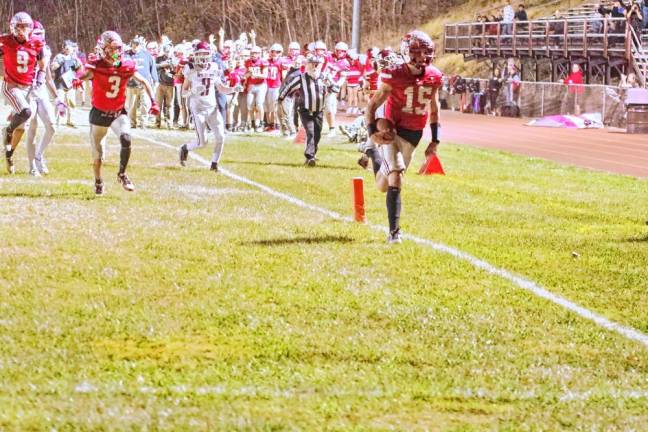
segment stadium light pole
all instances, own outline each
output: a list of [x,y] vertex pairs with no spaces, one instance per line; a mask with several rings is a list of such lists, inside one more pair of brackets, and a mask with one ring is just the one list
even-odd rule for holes
[[352,25],[352,39],[351,48],[356,50],[356,52],[360,53],[360,32],[361,22],[360,18],[361,4],[361,0],[353,0]]

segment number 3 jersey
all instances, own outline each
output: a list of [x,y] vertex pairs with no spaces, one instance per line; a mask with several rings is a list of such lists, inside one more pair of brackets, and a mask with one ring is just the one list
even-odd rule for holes
[[222,78],[223,72],[215,62],[210,62],[206,68],[197,68],[194,64],[190,63],[185,66],[184,74],[185,78],[190,83],[191,95],[189,99],[192,109],[200,111],[211,110],[217,106],[216,92],[214,87],[216,83],[222,83]]
[[393,122],[397,127],[416,131],[423,130],[426,126],[428,115],[427,105],[435,96],[435,92],[442,86],[443,73],[433,66],[427,66],[421,75],[413,75],[407,64],[401,64],[383,71],[380,76],[381,82],[390,85],[392,90],[385,104],[385,117]]
[[34,80],[36,69],[38,59],[42,58],[43,54],[44,41],[40,39],[32,37],[28,41],[21,43],[12,35],[8,34],[0,35],[0,44],[3,49],[4,68],[5,78],[8,83],[30,86]]
[[88,63],[84,66],[93,73],[92,84],[92,106],[100,111],[111,112],[120,111],[124,108],[126,100],[126,88],[128,81],[136,72],[136,64],[131,60],[123,60],[119,66],[115,66],[103,59],[99,59]]

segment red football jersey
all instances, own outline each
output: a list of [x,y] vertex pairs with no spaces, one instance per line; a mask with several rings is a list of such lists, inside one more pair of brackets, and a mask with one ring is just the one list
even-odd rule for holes
[[188,59],[182,58],[178,63],[175,68],[174,75],[174,84],[183,84],[184,82],[184,77],[183,73],[185,65],[188,63]]
[[226,72],[227,84],[229,87],[233,87],[242,82],[242,78],[245,72],[245,69],[241,68],[236,68],[234,69]]
[[333,74],[334,80],[338,81],[341,77],[343,75],[349,70],[350,66],[349,62],[346,58],[338,60],[335,60],[331,63],[329,63],[329,67]]
[[283,63],[281,58],[275,60],[271,59],[267,60],[268,77],[266,80],[268,87],[273,89],[281,86],[282,81],[282,77]]
[[92,106],[97,109],[108,112],[115,111],[120,111],[124,108],[126,99],[126,87],[129,79],[136,73],[137,69],[135,62],[129,59],[121,62],[120,66],[116,67],[102,59],[100,59],[94,62],[86,64],[86,68],[93,72],[92,99]]
[[384,70],[380,76],[382,82],[391,86],[392,90],[385,104],[385,116],[398,127],[417,131],[425,128],[428,116],[427,104],[433,99],[435,91],[441,87],[443,74],[436,68],[432,66],[427,66],[421,75],[413,75],[407,64],[403,64]]
[[[264,69],[268,67],[268,63],[261,59],[253,60],[249,59],[245,61],[245,66],[248,71],[253,75],[257,75],[263,73]],[[247,80],[247,85],[252,85],[263,84],[266,79],[264,78],[257,78],[249,77]]]
[[348,85],[355,86],[359,85],[362,75],[362,66],[358,60],[354,60],[351,64],[348,70],[342,72],[346,78]]
[[40,39],[32,37],[27,41],[22,43],[18,42],[14,36],[9,34],[0,35],[0,43],[3,47],[4,71],[5,80],[9,83],[24,85],[31,85],[35,77],[37,62],[41,55],[44,45],[44,41]]
[[378,71],[373,68],[369,61],[365,64],[364,76],[367,81],[369,85],[370,90],[374,91],[378,89],[378,81],[379,75]]

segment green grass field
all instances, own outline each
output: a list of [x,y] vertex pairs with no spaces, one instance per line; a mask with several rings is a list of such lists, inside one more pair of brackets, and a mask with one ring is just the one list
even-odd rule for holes
[[[213,173],[193,159],[181,170],[176,152],[140,138],[144,135],[175,146],[192,138],[192,133],[137,131],[130,173],[138,191],[128,194],[113,181],[119,149],[111,136],[106,196],[93,195],[87,129],[61,130],[49,152],[51,175],[37,180],[26,175],[24,147],[18,151],[19,174],[0,178],[0,430],[548,430],[645,430],[648,423],[648,348],[457,259],[411,242],[389,248],[383,234],[363,225],[336,220],[269,195],[256,188]],[[406,176],[402,222],[404,232],[452,246],[534,281],[544,287],[618,323],[648,334],[648,182],[634,178],[604,174],[447,142],[439,152],[448,176]],[[384,197],[372,189],[372,175],[357,168],[355,146],[325,139],[317,169],[303,168],[300,147],[279,138],[229,137],[221,164],[228,170],[319,207],[352,216],[351,177],[365,176],[368,221],[385,226]],[[199,153],[209,159],[211,148]]]

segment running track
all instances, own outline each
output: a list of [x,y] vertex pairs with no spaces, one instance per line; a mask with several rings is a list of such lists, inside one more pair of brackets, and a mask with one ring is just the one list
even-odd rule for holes
[[448,111],[441,111],[441,141],[486,148],[502,150],[527,156],[537,157],[563,163],[597,170],[648,178],[648,135],[630,134],[611,132],[606,129],[590,129],[586,130],[534,127],[524,126],[528,119],[493,117]]

